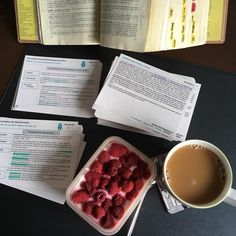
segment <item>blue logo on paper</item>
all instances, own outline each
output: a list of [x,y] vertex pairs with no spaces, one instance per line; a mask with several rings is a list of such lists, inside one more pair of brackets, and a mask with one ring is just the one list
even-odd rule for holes
[[81,67],[85,67],[86,66],[85,61],[82,61],[81,63]]
[[60,130],[62,129],[62,123],[59,123],[57,127],[59,131]]

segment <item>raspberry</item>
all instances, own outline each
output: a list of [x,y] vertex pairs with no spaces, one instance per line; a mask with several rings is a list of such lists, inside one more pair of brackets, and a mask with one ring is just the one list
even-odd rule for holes
[[117,175],[118,171],[118,168],[114,166],[110,166],[107,162],[104,169],[104,173],[112,177],[113,176]]
[[98,161],[95,161],[91,164],[90,169],[92,171],[101,173],[103,168],[103,164]]
[[128,148],[125,146],[121,144],[116,143],[112,143],[108,151],[109,154],[114,157],[119,157],[123,156],[128,153]]
[[119,174],[116,175],[111,178],[111,180],[116,182],[120,185],[122,178]]
[[92,214],[93,209],[96,204],[96,202],[94,201],[88,201],[90,202],[83,203],[82,207],[82,211],[87,214]]
[[104,202],[103,201],[102,206],[105,210],[106,211],[110,210],[109,209],[113,204],[112,205],[112,200],[107,198],[106,198]]
[[92,185],[92,184],[86,181],[83,181],[80,185],[82,189],[86,190],[90,196],[92,196],[96,190]]
[[102,191],[99,191],[95,192],[93,196],[94,200],[96,200],[98,202],[103,202],[106,198],[106,194]]
[[100,179],[101,175],[102,174],[98,173],[95,172],[90,171],[85,174],[85,178],[90,184],[91,182],[92,187],[96,188],[96,186],[97,188],[100,182]]
[[98,206],[95,206],[93,209],[92,214],[96,219],[101,219],[104,215],[105,217],[105,211],[102,207]]
[[114,195],[120,192],[120,188],[117,182],[115,181],[111,181],[108,187],[108,191],[110,195]]
[[114,159],[109,162],[110,166],[113,166],[118,168],[121,164],[119,160],[115,159]]
[[129,166],[137,165],[140,159],[139,156],[136,156],[138,155],[133,152],[130,152],[126,158],[126,162],[130,165]]
[[114,159],[108,162],[104,165],[104,172],[110,176],[114,176],[118,173],[118,169],[120,165],[120,162],[117,160]]
[[123,216],[124,212],[124,208],[121,206],[114,206],[113,208],[112,206],[111,213],[116,219],[119,219]]
[[133,181],[129,180],[124,180],[122,183],[122,191],[126,193],[130,192],[132,189],[133,191],[134,185]]
[[132,176],[131,177],[132,179],[141,178],[142,178],[142,172],[138,167],[134,169],[133,172]]
[[106,151],[102,151],[99,155],[97,159],[102,163],[106,163],[106,162],[110,161],[110,156],[108,152]]
[[138,191],[141,190],[144,184],[143,180],[141,179],[138,179],[134,180],[134,189]]
[[128,179],[131,177],[132,173],[132,171],[128,168],[124,167],[119,169],[119,173],[120,173],[122,177],[123,175],[123,178]]
[[122,167],[130,168],[129,167],[129,165],[126,161],[126,156],[121,156],[123,157],[119,157],[121,158],[119,159],[121,163]]
[[151,172],[148,167],[147,169],[143,171],[143,178],[145,179],[149,179],[151,175]]
[[82,203],[87,201],[88,200],[90,196],[88,195],[87,191],[80,189],[82,190],[79,190],[75,192],[72,194],[71,198],[73,202],[79,204],[77,203]]
[[120,206],[124,205],[125,201],[125,198],[119,194],[117,194],[112,198],[112,202],[113,202],[115,206]]
[[142,170],[142,171],[146,170],[147,166],[147,163],[142,160],[139,160],[138,165],[138,169]]
[[91,183],[87,182],[88,181],[83,181],[82,183],[81,181],[80,187],[83,189],[88,191],[89,192],[90,191],[92,187]]
[[103,177],[100,179],[100,186],[99,184],[100,189],[105,189],[109,182],[109,178]]
[[127,193],[126,196],[127,199],[131,201],[136,197],[137,197],[138,193],[138,190],[137,192],[134,188],[132,191]]
[[111,214],[107,213],[109,214],[107,214],[103,217],[102,217],[100,222],[103,227],[106,228],[106,229],[111,228],[115,226],[115,222],[114,219]]

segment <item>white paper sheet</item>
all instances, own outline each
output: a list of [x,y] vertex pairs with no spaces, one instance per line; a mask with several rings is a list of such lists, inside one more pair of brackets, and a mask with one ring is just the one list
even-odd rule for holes
[[102,67],[101,61],[96,60],[74,59],[64,58],[31,56],[27,55],[25,58],[14,101],[12,107],[13,110],[44,113],[80,117],[93,117],[94,115],[91,107],[95,100],[98,93]]
[[25,191],[50,200],[63,204],[65,200],[64,193],[67,187],[73,178],[83,152],[85,145],[84,141],[83,128],[78,122],[60,121],[32,120],[4,118],[0,118],[0,183]]
[[159,69],[130,57],[121,54],[120,58],[116,58],[109,72],[104,85],[100,93],[93,106],[95,110],[95,115],[98,119],[102,119],[99,123],[114,127],[125,125],[125,129],[134,128],[138,132],[144,133],[170,140],[183,141],[186,137],[200,88],[200,84],[196,83],[194,78],[186,76],[170,73]]

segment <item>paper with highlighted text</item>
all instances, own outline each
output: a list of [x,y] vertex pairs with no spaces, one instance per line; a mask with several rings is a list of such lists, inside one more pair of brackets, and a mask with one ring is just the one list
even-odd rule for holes
[[78,122],[60,121],[34,120],[18,119],[6,118],[0,117],[0,183],[4,184],[56,202],[63,204],[65,200],[65,190],[73,178],[85,146],[83,128]]

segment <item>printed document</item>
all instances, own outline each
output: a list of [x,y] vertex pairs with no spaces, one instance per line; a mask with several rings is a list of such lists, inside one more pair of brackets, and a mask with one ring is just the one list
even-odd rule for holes
[[101,62],[97,60],[73,59],[65,58],[30,56],[26,55],[25,58],[14,101],[12,107],[13,110],[33,112],[44,113],[68,116],[81,117],[94,117],[94,112],[91,108],[97,96],[98,92],[101,74],[102,66]]
[[63,204],[65,200],[64,194],[67,187],[72,180],[84,149],[85,145],[84,141],[83,128],[78,122],[60,121],[32,120],[4,118],[0,118],[0,183],[28,192],[53,201]]
[[121,56],[115,59],[102,89],[93,106],[95,110],[95,115],[98,119],[98,124],[105,124],[113,127],[117,127],[123,125],[127,130],[130,126],[135,131],[171,140],[180,141],[185,140],[200,88],[200,84],[196,83],[194,78],[186,76],[171,73],[164,71],[125,55],[121,54]]

